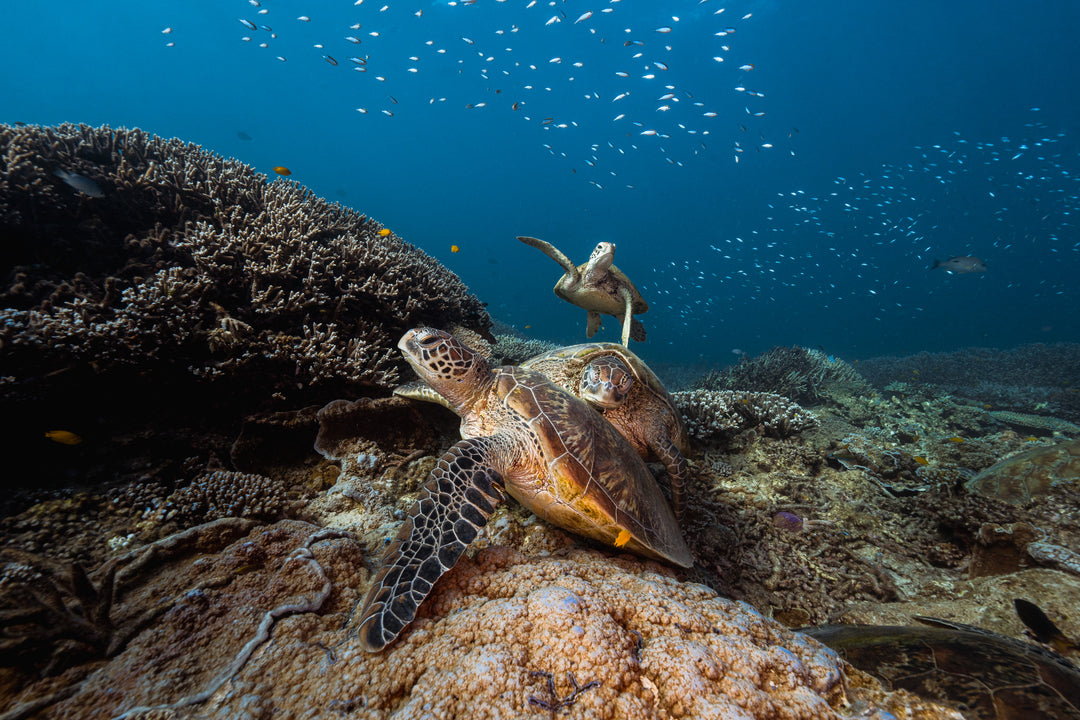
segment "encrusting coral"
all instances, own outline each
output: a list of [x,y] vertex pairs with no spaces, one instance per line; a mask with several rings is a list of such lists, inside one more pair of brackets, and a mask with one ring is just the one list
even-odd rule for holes
[[[66,124],[53,127],[0,125],[0,232],[5,238],[0,296],[0,351],[6,375],[20,381],[90,363],[97,374],[125,367],[144,373],[168,370],[209,378],[258,376],[260,387],[287,394],[299,385],[337,382],[388,387],[397,381],[396,339],[416,324],[462,325],[486,334],[491,319],[455,274],[365,216],[317,197],[300,185],[281,179],[272,182],[242,163],[213,154],[193,144],[156,137],[139,130]],[[58,170],[93,182],[101,197],[83,195],[57,175]]]
[[564,557],[529,557],[509,548],[490,548],[463,562],[438,585],[413,626],[384,653],[368,654],[359,647],[350,615],[365,586],[364,553],[347,534],[291,520],[256,529],[219,553],[185,561],[171,559],[170,570],[147,577],[138,595],[150,606],[156,597],[175,598],[150,628],[130,640],[120,654],[62,685],[32,685],[0,707],[10,714],[38,702],[30,713],[45,718],[260,717],[451,718],[512,718],[568,709],[575,718],[885,718],[881,710],[913,718],[954,718],[958,716],[902,693],[890,694],[843,663],[831,650],[766,618],[743,603],[721,599],[705,586],[677,582],[671,570],[627,556],[612,559],[592,550],[572,550]]

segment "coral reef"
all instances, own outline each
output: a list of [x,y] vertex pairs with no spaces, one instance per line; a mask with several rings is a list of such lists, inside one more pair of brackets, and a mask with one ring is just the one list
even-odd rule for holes
[[518,335],[496,334],[496,342],[492,348],[490,356],[493,366],[504,365],[517,365],[532,357],[557,349],[558,345],[544,340],[526,338]]
[[866,359],[859,363],[859,372],[876,387],[884,387],[895,380],[928,385],[936,395],[951,394],[975,403],[989,405],[994,409],[1030,413],[1038,406],[1043,415],[1056,415],[1080,422],[1080,343],[1035,343],[1007,350],[984,348],[968,348],[952,352],[936,353],[925,352],[903,357],[888,356]]
[[762,392],[747,392],[698,389],[673,393],[673,397],[683,418],[688,434],[699,441],[718,439],[729,439],[736,434],[745,430],[758,427],[768,436],[779,438],[787,437],[817,423],[814,415],[788,399],[775,394]]
[[805,403],[813,403],[868,392],[870,388],[867,382],[846,362],[819,350],[795,346],[791,347],[777,347],[751,359],[744,358],[738,365],[709,372],[695,383],[692,389],[735,390],[775,393]]
[[176,518],[206,522],[227,517],[238,517],[258,519],[276,519],[287,506],[286,489],[282,481],[255,474],[218,470],[203,474],[170,496],[164,505],[166,521]]
[[225,717],[295,716],[344,714],[360,718],[507,718],[563,709],[598,719],[627,717],[882,718],[872,707],[917,718],[957,717],[904,693],[887,694],[874,682],[843,664],[831,650],[768,619],[744,604],[723,599],[704,586],[680,583],[659,566],[627,557],[611,561],[595,551],[577,550],[564,557],[531,557],[507,548],[492,548],[464,561],[437,586],[414,626],[383,654],[365,654],[352,637],[350,614],[365,585],[364,555],[349,535],[293,521],[255,530],[220,551],[197,559],[174,552],[160,559],[170,571],[142,576],[138,594],[145,606],[170,598],[151,626],[132,637],[112,659],[57,682],[37,681],[2,701],[0,712],[70,719],[191,716],[192,711]]
[[[38,377],[91,361],[99,373],[126,366],[150,373],[162,365],[208,378],[257,375],[267,388],[286,393],[297,385],[337,381],[388,386],[397,381],[395,343],[404,330],[417,324],[462,325],[485,333],[491,322],[486,312],[455,275],[421,251],[390,234],[384,236],[375,220],[318,198],[296,183],[280,179],[272,183],[246,166],[177,140],[167,140],[136,130],[61,125],[56,127],[0,126],[0,230],[6,238],[0,334],[6,373],[17,378]],[[58,169],[77,173],[102,187],[103,197],[83,197],[53,174]]]
[[[20,427],[0,438],[0,451],[24,464],[10,474],[20,482],[57,486],[76,476],[90,483],[112,480],[119,464],[145,451],[153,459],[197,456],[204,465],[227,454],[236,423],[250,414],[324,404],[333,398],[385,392],[397,383],[403,363],[394,348],[402,332],[416,324],[459,325],[485,335],[491,321],[483,306],[454,273],[364,215],[321,199],[293,181],[268,179],[243,164],[179,140],[156,137],[140,130],[66,124],[53,127],[0,125],[0,345],[0,396]],[[99,189],[88,196],[70,185],[73,176],[92,184]],[[176,470],[160,469],[174,483]]]

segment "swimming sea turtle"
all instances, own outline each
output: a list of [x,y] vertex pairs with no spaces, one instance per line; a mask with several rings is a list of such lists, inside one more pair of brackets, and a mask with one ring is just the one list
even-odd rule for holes
[[519,236],[518,240],[540,250],[560,264],[565,272],[555,285],[554,291],[557,296],[588,311],[586,336],[591,339],[600,327],[601,314],[611,315],[622,321],[622,345],[627,346],[630,339],[643,342],[647,336],[644,326],[631,315],[647,312],[649,307],[629,278],[612,263],[616,247],[614,243],[600,242],[593,251],[588,262],[576,267],[569,258],[548,242],[533,237]]
[[809,628],[802,631],[835,650],[852,665],[879,678],[892,690],[903,688],[923,696],[950,704],[972,720],[996,720],[1000,718],[1046,718],[1080,720],[1080,670],[1065,658],[1039,646],[962,623],[919,617],[936,627],[848,625]]
[[492,369],[485,359],[447,332],[421,327],[405,334],[398,345],[409,364],[461,417],[461,439],[441,457],[397,536],[389,546],[362,610],[358,637],[368,650],[379,650],[394,640],[410,621],[438,578],[451,569],[507,493],[545,520],[570,531],[656,559],[687,567],[694,563],[678,525],[647,467],[625,438],[588,405],[555,385],[538,372],[511,366]]
[[542,373],[558,385],[587,402],[596,409],[625,436],[644,459],[662,462],[669,474],[673,509],[677,518],[681,519],[687,463],[683,453],[688,451],[688,439],[681,417],[671,396],[657,376],[638,356],[624,346],[613,343],[589,343],[555,349],[524,361],[521,366]]

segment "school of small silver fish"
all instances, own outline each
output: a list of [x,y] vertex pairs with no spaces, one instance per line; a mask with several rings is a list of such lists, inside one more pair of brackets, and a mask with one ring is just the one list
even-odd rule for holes
[[640,288],[652,303],[679,318],[682,325],[710,336],[720,335],[750,307],[775,307],[776,324],[798,325],[804,312],[820,328],[820,311],[834,308],[838,317],[861,317],[882,329],[921,322],[928,328],[948,319],[948,311],[986,279],[992,278],[994,302],[1011,299],[1031,325],[1040,326],[1078,300],[1080,269],[1080,158],[1064,133],[1032,119],[1014,136],[974,142],[955,132],[945,132],[940,142],[913,147],[908,159],[846,177],[836,177],[826,187],[789,189],[759,208],[742,208],[748,227],[708,239],[711,255],[698,253],[655,267],[653,280]]
[[[299,15],[297,6],[272,11],[260,0],[248,0],[248,12],[237,20],[245,31],[240,40],[267,51],[268,60],[309,63],[329,71],[355,74],[355,112],[366,119],[415,117],[426,106],[444,105],[458,112],[492,111],[532,128],[545,150],[566,164],[566,170],[602,190],[607,183],[634,188],[633,167],[623,160],[636,152],[658,153],[675,168],[714,152],[737,164],[748,151],[774,148],[761,131],[747,127],[766,115],[763,93],[748,86],[756,65],[739,55],[737,37],[754,15],[725,7],[717,0],[674,1],[627,8],[622,0],[590,0],[589,4],[550,0],[451,0],[433,5],[356,0],[349,13],[308,5]],[[694,88],[683,84],[684,77],[694,77]],[[466,82],[449,82],[454,75]]]

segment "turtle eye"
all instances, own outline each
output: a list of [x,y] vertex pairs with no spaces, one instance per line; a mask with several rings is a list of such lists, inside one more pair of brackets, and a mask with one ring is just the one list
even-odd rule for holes
[[426,331],[416,337],[416,341],[419,346],[425,348],[431,348],[438,344],[441,340],[441,339],[437,333],[433,331]]

